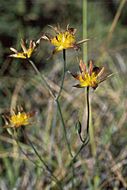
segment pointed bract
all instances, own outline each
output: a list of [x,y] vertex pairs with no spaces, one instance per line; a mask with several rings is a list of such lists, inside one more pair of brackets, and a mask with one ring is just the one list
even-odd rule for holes
[[19,112],[19,108],[16,110],[12,110],[12,112],[8,114],[3,114],[3,116],[2,116],[5,122],[5,124],[4,128],[18,128],[22,126],[25,126],[31,124],[31,120],[30,122],[31,118],[35,115],[35,112],[30,112],[26,113],[26,112],[22,110],[22,111],[20,110]]
[[49,26],[53,29],[54,33],[55,31],[56,36],[50,37],[46,35],[48,34],[43,35],[41,38],[48,41],[54,46],[54,50],[53,50],[52,54],[54,54],[58,52],[63,50],[64,49],[75,48],[73,49],[77,50],[79,49],[78,45],[81,45],[79,44],[84,43],[88,41],[90,39],[85,39],[78,42],[76,42],[76,39],[75,34],[77,30],[77,29],[69,27],[69,25],[67,25],[66,30],[61,29],[58,24],[58,27]]
[[37,40],[37,42],[36,42],[32,40],[31,39],[29,45],[28,49],[26,46],[27,46],[25,41],[22,39],[21,40],[21,47],[23,51],[21,52],[19,52],[15,49],[11,47],[10,50],[15,53],[8,56],[11,57],[24,59],[28,59],[27,58],[29,59],[35,51],[40,42],[41,39]]
[[91,87],[95,90],[98,87],[99,83],[103,82],[105,80],[110,76],[109,72],[105,72],[105,68],[104,67],[100,68],[95,66],[92,60],[90,60],[88,64],[89,66],[88,72],[86,69],[86,66],[81,59],[79,64],[80,72],[79,74],[75,74],[71,73],[73,77],[79,81],[79,84],[74,85],[74,87],[80,88],[87,87]]

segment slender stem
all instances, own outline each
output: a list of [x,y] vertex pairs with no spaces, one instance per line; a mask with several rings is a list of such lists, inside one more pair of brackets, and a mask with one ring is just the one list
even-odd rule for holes
[[96,155],[96,145],[95,140],[94,129],[92,121],[92,109],[91,111],[92,108],[90,103],[90,120],[89,133],[90,140],[91,150],[92,155],[95,159]]
[[[59,92],[58,93],[57,98],[52,91],[52,90],[45,79],[43,75],[41,75],[41,74],[33,62],[33,60],[32,62],[29,58],[28,60],[30,64],[31,64],[33,68],[40,77],[43,80],[41,81],[45,83],[47,87],[50,92],[50,93],[53,97],[57,105],[58,110],[59,114],[63,129],[64,135],[67,145],[69,153],[72,159],[73,157],[71,150],[70,144],[67,137],[67,133],[63,117],[60,105],[59,100],[63,87],[65,77],[66,69],[66,51],[64,48],[63,53],[63,58],[64,62],[63,71],[62,80]],[[47,163],[45,166],[45,161],[43,160],[38,152],[32,143],[32,142],[29,141],[29,142],[31,145],[34,151],[38,157],[50,173],[52,174],[52,172],[48,166],[47,167]],[[53,175],[54,178],[56,178],[55,181],[56,179],[57,183],[60,183],[55,176]],[[74,172],[74,167],[73,170]]]
[[89,136],[88,136],[85,141],[84,141],[75,155],[71,161],[69,165],[70,166],[72,166],[72,163],[73,165],[76,160],[78,156],[84,147],[88,144],[89,140]]
[[56,101],[60,99],[59,98],[61,94],[63,87],[65,77],[66,69],[66,51],[67,50],[63,49],[63,58],[64,62],[63,67],[63,72],[61,84],[60,89],[56,98]]
[[86,131],[87,133],[85,138],[84,136],[84,140],[81,134],[81,133],[80,131],[79,135],[81,142],[83,142],[84,143],[89,135],[89,131],[90,121],[90,107],[89,94],[89,87],[87,87],[86,97],[87,111],[87,118]]
[[[73,158],[70,162],[68,166],[68,168],[72,167],[72,170],[74,168],[74,164],[78,156],[84,147],[88,144],[89,140],[89,136],[88,136],[85,142],[84,141],[75,155],[74,157],[73,155]],[[73,175],[74,177],[74,172]],[[62,181],[62,180],[61,179],[61,181]]]
[[63,116],[61,110],[60,104],[58,100],[56,100],[57,105],[60,117],[61,122],[62,124],[64,135],[67,145],[70,156],[73,157],[71,150],[70,144],[67,137],[67,133],[64,121]]
[[87,135],[84,139],[81,134],[80,132],[79,137],[82,143],[84,143],[86,141],[87,137]]
[[74,161],[72,164],[72,189],[76,188],[75,187],[74,179],[75,177],[75,172]]
[[[61,84],[60,89],[57,96],[55,100],[56,102],[59,114],[63,129],[63,131],[65,139],[68,149],[69,153],[72,159],[73,157],[71,150],[70,144],[67,137],[67,133],[66,128],[63,117],[59,101],[60,96],[62,91],[65,78],[66,70],[66,51],[67,50],[63,49],[63,59],[64,63],[63,68],[63,72]],[[73,174],[72,181],[72,187],[74,190],[74,175],[75,177],[74,168],[74,164],[72,164],[72,176]]]
[[40,72],[37,68],[33,61],[29,59],[27,59],[29,63],[30,63],[37,74],[38,75],[39,75],[42,81],[43,82],[44,82],[46,86],[53,98],[55,98],[55,96],[51,88],[47,82],[45,78]]
[[35,163],[32,158],[31,160],[30,158],[27,154],[26,152],[25,154],[25,152],[20,145],[20,142],[19,142],[17,137],[17,133],[15,133],[16,135],[13,135],[13,137],[17,144],[20,150],[26,157],[30,162],[32,162],[35,166],[40,168],[43,169],[43,167],[37,164],[36,165],[36,161]]
[[90,117],[90,108],[89,95],[89,87],[87,87],[86,102],[87,100],[87,135],[89,135],[89,131]]
[[63,129],[64,135],[67,145],[70,156],[73,157],[71,150],[70,144],[67,137],[67,133],[63,117],[60,105],[59,100],[63,87],[65,77],[66,69],[66,51],[67,50],[63,49],[63,61],[64,59],[63,72],[62,79],[60,89],[56,98],[55,99],[58,109],[59,114]]
[[69,142],[67,138],[67,134],[64,121],[61,110],[59,100],[59,98],[61,94],[63,87],[65,77],[66,65],[66,52],[64,48],[63,53],[64,65],[63,69],[63,73],[62,80],[59,92],[58,93],[57,97],[55,97],[54,92],[53,94],[52,90],[45,79],[43,75],[42,76],[40,72],[35,65],[32,60],[28,59],[28,61],[32,66],[33,68],[40,77],[42,79],[42,83],[43,82],[45,83],[47,87],[50,92],[50,93],[53,97],[55,100],[57,104],[58,109],[62,124],[63,128],[64,134],[68,148],[69,154],[70,152],[71,157],[73,157],[73,155],[72,155],[70,146]]
[[83,143],[73,158],[70,163],[69,166],[73,164],[80,153],[84,147],[88,144],[89,140],[89,127],[90,121],[89,123],[90,119],[90,109],[89,94],[89,87],[87,87],[87,97],[86,102],[87,100],[87,127],[86,131],[87,129],[87,134],[85,138],[84,136],[84,140],[81,135],[80,133],[80,139],[82,142]]
[[52,178],[60,188],[62,190],[61,184],[59,180],[57,178],[53,173],[52,171],[47,164],[43,159],[40,154],[39,154],[37,150],[30,139],[29,139],[27,135],[22,128],[22,131],[25,137],[28,141],[35,153],[39,159],[45,167],[50,174]]

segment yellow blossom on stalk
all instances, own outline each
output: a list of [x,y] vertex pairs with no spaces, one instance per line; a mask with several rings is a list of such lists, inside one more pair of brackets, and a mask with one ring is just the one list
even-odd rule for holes
[[59,27],[54,27],[50,26],[55,32],[55,36],[50,36],[47,34],[43,35],[41,38],[48,41],[55,47],[53,51],[53,54],[55,54],[55,53],[60,51],[64,49],[72,48],[76,49],[80,48],[77,46],[82,43],[86,42],[90,39],[85,39],[78,42],[76,42],[76,36],[75,38],[76,29],[74,28],[70,28],[68,24],[66,30],[63,30]]
[[30,124],[30,122],[31,116],[32,118],[35,113],[33,112],[29,112],[27,113],[23,111],[12,111],[14,112],[8,115],[5,114],[3,117],[5,121],[5,126],[3,127],[8,128],[18,128],[22,126],[25,126]]
[[30,58],[36,49],[38,44],[40,43],[40,39],[36,42],[32,40],[31,39],[29,45],[28,49],[26,46],[27,46],[24,40],[21,39],[21,46],[23,51],[21,52],[19,52],[15,49],[11,47],[10,49],[13,53],[14,51],[14,54],[11,54],[9,57],[19,58],[24,59]]
[[111,74],[110,75],[108,71],[107,73],[105,67],[103,67],[101,68],[94,65],[92,60],[89,61],[89,68],[87,71],[86,66],[85,64],[84,64],[82,60],[80,60],[79,66],[80,70],[80,74],[75,74],[71,73],[73,77],[79,81],[79,84],[78,84],[73,87],[83,88],[84,87],[93,87],[91,88],[96,89],[98,87],[99,83],[100,83],[107,79]]

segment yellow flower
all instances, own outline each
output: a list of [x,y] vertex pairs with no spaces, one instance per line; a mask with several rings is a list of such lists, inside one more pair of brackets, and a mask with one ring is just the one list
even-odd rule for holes
[[89,68],[87,71],[86,66],[85,64],[84,64],[82,60],[80,60],[79,69],[80,67],[80,74],[73,74],[71,73],[73,77],[77,79],[79,82],[80,83],[74,86],[75,87],[81,88],[86,87],[93,87],[91,88],[95,89],[99,86],[97,85],[102,82],[108,78],[111,75],[108,71],[107,73],[105,67],[100,68],[95,66],[94,65],[92,60],[89,61]]
[[40,41],[39,39],[37,42],[35,42],[32,40],[30,40],[29,46],[27,49],[25,41],[21,39],[21,46],[23,51],[21,52],[19,52],[15,49],[11,47],[10,50],[14,52],[15,53],[9,56],[10,57],[18,58],[25,59],[30,58],[37,47],[37,46]]
[[30,120],[32,116],[33,118],[33,115],[36,113],[32,112],[27,113],[23,111],[18,111],[16,114],[16,111],[12,111],[14,112],[8,115],[5,114],[3,117],[5,121],[5,126],[3,127],[8,128],[18,128],[22,126],[25,126],[30,124]]
[[55,47],[53,51],[53,54],[55,54],[55,53],[60,51],[64,49],[72,48],[76,49],[80,48],[77,46],[82,43],[86,42],[90,39],[85,39],[81,41],[77,42],[76,41],[75,32],[76,34],[76,29],[72,28],[71,27],[70,29],[68,24],[66,30],[63,30],[58,27],[54,27],[50,26],[55,32],[56,35],[54,36],[50,36],[46,34],[41,37],[41,39],[47,40],[48,41]]

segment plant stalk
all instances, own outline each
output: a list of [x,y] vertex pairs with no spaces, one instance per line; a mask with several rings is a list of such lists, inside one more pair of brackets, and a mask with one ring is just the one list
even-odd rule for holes
[[86,102],[87,100],[87,134],[89,137],[89,132],[90,118],[90,107],[89,94],[89,87],[87,87]]
[[62,91],[65,78],[66,68],[66,51],[67,50],[63,49],[63,61],[64,63],[63,68],[63,72],[61,84],[60,89],[57,96],[55,100],[57,105],[58,110],[61,122],[63,129],[65,139],[68,149],[70,156],[73,157],[71,150],[70,144],[67,137],[67,133],[66,128],[63,117],[60,104],[59,99]]
[[63,67],[63,72],[61,84],[60,89],[57,96],[55,100],[57,100],[55,101],[59,100],[63,87],[64,82],[65,78],[66,68],[66,51],[67,50],[63,49],[63,58],[64,62]]
[[40,72],[37,68],[33,61],[29,59],[27,59],[29,63],[30,63],[37,74],[41,79],[42,81],[46,86],[50,93],[53,98],[55,98],[55,94],[53,92],[51,88],[47,82],[45,78]]
[[53,173],[51,169],[50,169],[48,165],[43,159],[35,147],[32,142],[28,137],[26,133],[25,133],[23,129],[22,130],[23,134],[28,141],[34,151],[36,155],[45,167],[50,174],[52,178],[59,187],[61,190],[62,190],[62,187],[60,182],[57,178]]

